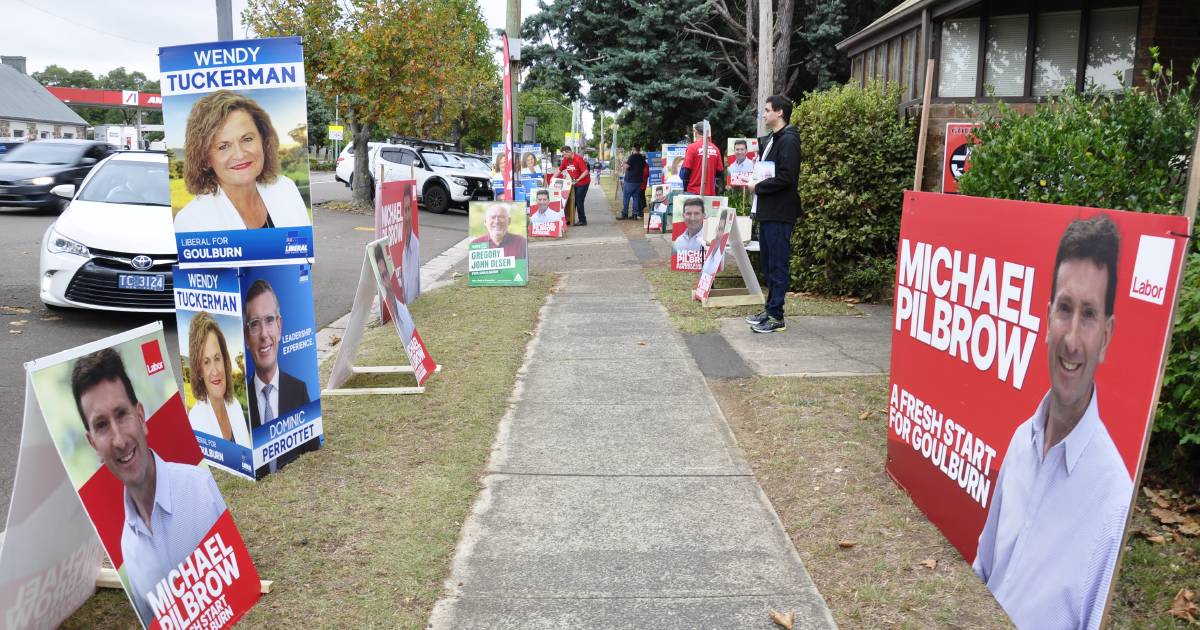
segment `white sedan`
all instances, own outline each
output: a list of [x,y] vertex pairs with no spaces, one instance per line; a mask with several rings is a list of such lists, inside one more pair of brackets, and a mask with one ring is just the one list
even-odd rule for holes
[[69,206],[47,230],[43,238],[39,267],[40,299],[49,307],[69,307],[121,311],[174,312],[171,266],[177,262],[168,179],[168,162],[165,153],[127,151],[115,154],[99,163],[76,190],[70,183],[55,187],[51,192],[71,200]]

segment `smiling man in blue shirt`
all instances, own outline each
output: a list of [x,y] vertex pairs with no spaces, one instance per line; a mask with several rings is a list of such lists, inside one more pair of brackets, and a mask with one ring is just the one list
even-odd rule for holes
[[196,549],[227,508],[209,471],[199,466],[164,461],[146,445],[147,427],[144,408],[137,398],[119,354],[110,347],[80,358],[73,368],[71,382],[74,398],[86,431],[86,438],[104,465],[124,486],[124,525],[122,529],[121,548],[132,600],[144,624],[149,627],[156,618],[148,595],[156,593],[157,585]]
[[1100,416],[1094,374],[1112,339],[1119,239],[1116,227],[1106,216],[1072,222],[1063,234],[1056,257],[1048,317],[1047,340],[1051,388],[1032,416],[1016,429],[1002,464],[973,567],[1018,628],[1061,629],[1096,629],[1101,621],[1120,549],[1133,489],[1129,473]]

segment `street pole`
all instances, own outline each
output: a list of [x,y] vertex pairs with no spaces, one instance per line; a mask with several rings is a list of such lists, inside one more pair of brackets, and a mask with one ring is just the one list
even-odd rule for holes
[[759,0],[758,53],[758,81],[757,90],[758,110],[756,114],[757,124],[757,135],[761,137],[767,134],[767,130],[762,114],[767,98],[772,94],[773,70],[772,41],[773,37],[773,0]]
[[[335,125],[340,126],[339,109],[339,94],[335,94]],[[335,140],[335,147],[334,160],[336,166],[336,161],[340,154],[340,140]],[[345,135],[343,130],[342,134]]]
[[215,0],[217,19],[218,41],[229,41],[233,39],[232,0]]
[[[507,4],[506,25],[506,31],[510,48],[510,74],[509,78],[511,94],[511,121],[514,137],[516,134],[516,127],[520,120],[518,104],[519,100],[520,61],[522,44],[520,31],[521,27],[521,0],[508,0]],[[507,167],[513,172],[511,176],[514,184],[518,181],[520,162],[514,159]]]

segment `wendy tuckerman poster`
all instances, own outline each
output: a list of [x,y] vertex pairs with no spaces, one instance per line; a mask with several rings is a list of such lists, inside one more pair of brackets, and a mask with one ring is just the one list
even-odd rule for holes
[[160,323],[155,323],[25,364],[27,372],[53,444],[69,478],[144,627],[170,630],[189,628],[226,628],[236,623],[260,598],[260,586],[256,569],[194,438],[170,364]]
[[306,92],[302,45],[299,37],[213,42],[160,48],[164,130],[170,165],[170,192],[180,266],[223,266],[231,263],[273,261],[311,262],[314,257],[312,215],[309,205]]

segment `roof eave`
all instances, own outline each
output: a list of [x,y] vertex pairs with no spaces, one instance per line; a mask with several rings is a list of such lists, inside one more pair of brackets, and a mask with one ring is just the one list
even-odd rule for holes
[[939,1],[940,0],[922,0],[903,10],[891,15],[886,15],[872,23],[865,28],[836,44],[836,48],[840,51],[844,51],[862,40],[870,37],[875,33],[885,29],[898,22],[908,19],[914,14]]

